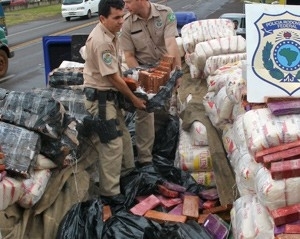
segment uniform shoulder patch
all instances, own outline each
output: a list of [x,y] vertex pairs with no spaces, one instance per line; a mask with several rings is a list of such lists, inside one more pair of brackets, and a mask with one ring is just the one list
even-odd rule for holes
[[113,59],[111,52],[108,50],[106,50],[102,52],[102,59],[106,65],[110,65],[112,62],[112,57]]
[[176,19],[175,13],[174,12],[170,12],[172,13],[169,13],[167,17],[170,22],[174,22]]

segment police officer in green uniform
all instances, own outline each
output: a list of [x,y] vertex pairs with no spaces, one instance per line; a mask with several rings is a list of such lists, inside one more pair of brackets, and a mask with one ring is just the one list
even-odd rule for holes
[[100,130],[95,130],[100,133],[97,135],[95,144],[99,157],[99,179],[100,197],[112,203],[122,203],[123,195],[120,194],[120,177],[130,172],[135,166],[131,138],[124,121],[124,117],[118,103],[118,95],[121,93],[130,100],[136,108],[141,110],[145,109],[145,101],[135,96],[126,84],[121,75],[121,58],[119,54],[119,32],[124,22],[124,2],[121,0],[101,0],[98,7],[99,22],[88,36],[86,43],[86,57],[84,71],[84,75],[85,107],[94,117],[95,121],[95,126],[100,124]]
[[[124,0],[126,9],[128,12],[125,16],[125,21],[122,28],[121,41],[122,50],[124,51],[125,59],[126,63],[129,68],[134,68],[140,65],[149,65],[158,63],[164,53],[175,57],[173,68],[177,67],[181,68],[181,60],[177,43],[176,38],[178,35],[176,18],[171,8],[160,4],[151,3],[149,0]],[[135,122],[136,144],[138,155],[137,163],[142,166],[152,162],[152,151],[155,135],[154,113],[148,113],[137,109]],[[181,79],[178,78],[176,88],[179,87]]]

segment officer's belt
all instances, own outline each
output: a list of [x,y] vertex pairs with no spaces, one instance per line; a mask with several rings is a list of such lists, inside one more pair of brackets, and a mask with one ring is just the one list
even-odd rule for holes
[[98,90],[94,88],[86,87],[84,90],[85,95],[88,100],[93,101],[98,100],[98,105],[99,115],[100,119],[106,120],[106,101],[113,101],[117,100],[118,95],[118,91],[111,90],[103,91]]

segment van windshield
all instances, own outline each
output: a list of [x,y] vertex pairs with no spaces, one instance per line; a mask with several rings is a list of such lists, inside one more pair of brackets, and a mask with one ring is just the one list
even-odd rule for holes
[[68,5],[75,4],[79,4],[83,2],[83,0],[63,0],[63,3],[61,4]]

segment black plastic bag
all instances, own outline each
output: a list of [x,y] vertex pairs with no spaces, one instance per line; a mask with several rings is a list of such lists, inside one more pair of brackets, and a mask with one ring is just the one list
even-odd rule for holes
[[72,207],[63,218],[59,226],[57,234],[56,239],[84,239],[82,238],[91,239],[101,239],[102,237],[103,224],[102,217],[102,211],[103,207],[102,202],[96,199],[92,199],[84,202],[81,202],[72,206]]
[[152,152],[153,155],[158,155],[167,159],[171,161],[170,162],[172,165],[174,163],[175,155],[178,143],[179,135],[179,117],[177,116],[169,115],[165,127],[160,127],[158,131],[157,131],[155,135],[155,139]]
[[167,224],[164,225],[159,233],[157,238],[151,238],[154,239],[205,239],[212,239],[213,237],[206,231],[204,227],[193,220],[190,220],[185,223]]
[[105,239],[143,239],[147,231],[159,232],[161,230],[161,226],[157,223],[153,221],[149,220],[144,217],[134,215],[130,213],[124,211],[120,211],[109,219],[106,222],[103,229],[103,234],[102,238]]

